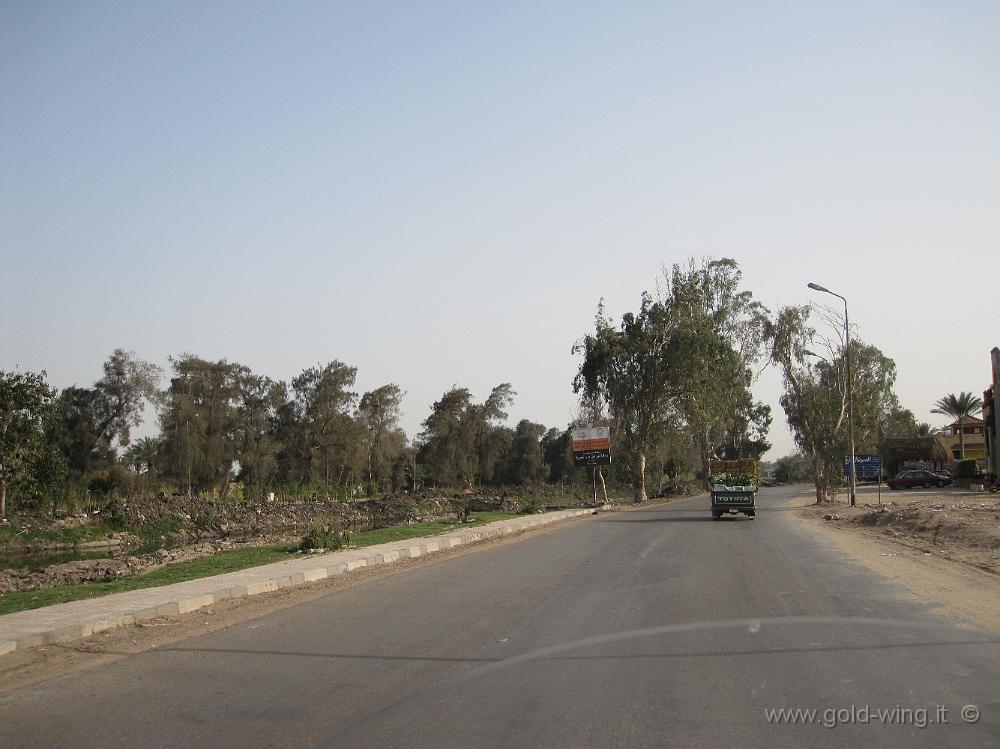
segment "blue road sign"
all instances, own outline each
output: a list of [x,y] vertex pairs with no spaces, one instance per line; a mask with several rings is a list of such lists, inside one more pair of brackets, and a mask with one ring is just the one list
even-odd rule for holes
[[[882,460],[880,455],[869,455],[855,454],[855,472],[857,477],[864,478],[877,478],[881,475],[882,467]],[[843,465],[843,473],[846,477],[850,474],[850,456],[844,456]]]

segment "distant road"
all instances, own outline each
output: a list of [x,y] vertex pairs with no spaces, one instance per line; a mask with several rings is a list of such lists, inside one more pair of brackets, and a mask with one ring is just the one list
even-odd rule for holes
[[[955,628],[890,580],[845,559],[835,546],[793,517],[788,502],[798,489],[763,490],[758,518],[711,520],[705,497],[575,521],[549,532],[377,580],[236,626],[0,696],[0,747],[159,746],[501,747],[718,746],[799,747],[803,746],[1000,747],[1000,635]],[[781,708],[816,710],[811,725],[775,725]]]

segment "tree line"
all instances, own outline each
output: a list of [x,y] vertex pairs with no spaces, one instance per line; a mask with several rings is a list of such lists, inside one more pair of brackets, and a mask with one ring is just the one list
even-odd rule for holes
[[[338,496],[430,487],[459,487],[584,481],[590,474],[572,464],[571,426],[610,426],[615,463],[599,474],[631,485],[635,501],[647,499],[647,487],[683,476],[706,476],[711,458],[760,458],[770,447],[771,407],[753,398],[751,387],[766,365],[777,366],[782,375],[781,405],[820,502],[839,484],[842,459],[847,452],[845,337],[836,311],[814,305],[786,306],[773,313],[743,287],[741,270],[735,259],[693,259],[661,270],[655,293],[643,292],[637,309],[614,321],[600,301],[592,330],[577,340],[570,351],[582,359],[571,387],[579,398],[579,416],[566,428],[549,428],[529,420],[505,426],[515,393],[510,383],[499,383],[481,403],[465,387],[453,386],[434,403],[418,434],[411,441],[399,426],[402,389],[392,382],[361,394],[355,391],[357,369],[337,360],[307,368],[289,382],[275,380],[238,363],[183,354],[171,359],[168,383],[159,367],[118,348],[103,365],[103,375],[90,387],[51,388],[41,372],[0,372],[0,513],[9,491],[20,506],[36,506],[71,491],[108,492],[127,487],[140,476],[147,490],[261,496],[268,492]],[[850,332],[856,452],[874,452],[883,437],[916,435],[921,427],[894,395],[895,362]],[[159,436],[130,440],[147,403],[158,411]]]
[[[585,476],[573,468],[568,429],[550,429],[526,419],[511,428],[504,424],[516,393],[508,382],[497,385],[483,402],[477,402],[468,388],[454,386],[433,404],[420,433],[410,441],[399,425],[403,389],[393,382],[360,394],[355,391],[357,369],[337,360],[305,369],[288,383],[259,374],[243,364],[185,354],[171,358],[167,385],[161,368],[119,348],[103,364],[103,376],[90,387],[71,386],[58,391],[47,383],[45,372],[0,372],[0,512],[9,496],[22,508],[43,507],[67,494],[104,493],[136,486],[148,491],[259,497],[276,490],[285,495],[346,496],[425,487],[460,487],[568,481]],[[132,440],[131,433],[141,422],[146,403],[157,409],[159,435]]]
[[[573,350],[583,357],[573,385],[596,419],[603,419],[611,428],[614,449],[625,459],[635,501],[645,500],[648,481],[678,468],[707,478],[711,458],[757,458],[770,448],[766,438],[772,418],[769,406],[753,399],[750,387],[765,366],[777,366],[783,377],[780,401],[800,455],[815,486],[817,501],[824,501],[841,481],[842,460],[848,452],[846,337],[842,318],[837,311],[818,305],[785,306],[772,313],[742,286],[742,273],[736,260],[691,260],[662,270],[655,293],[642,293],[638,311],[625,313],[617,323],[608,316],[601,301],[593,330],[578,341]],[[902,407],[894,391],[896,364],[876,347],[857,338],[853,329],[850,342],[856,453],[875,452],[883,437],[915,436],[919,428],[912,412]],[[794,459],[780,465],[785,474],[798,476]]]

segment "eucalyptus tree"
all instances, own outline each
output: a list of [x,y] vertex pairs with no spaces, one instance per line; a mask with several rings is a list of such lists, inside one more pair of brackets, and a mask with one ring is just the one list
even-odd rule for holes
[[635,503],[646,500],[646,459],[670,430],[676,428],[685,379],[697,357],[698,341],[663,301],[655,301],[650,294],[643,292],[638,313],[624,313],[619,327],[605,314],[603,300],[599,303],[594,332],[587,335],[573,346],[573,353],[584,357],[573,383],[573,390],[586,400],[600,402],[607,406],[612,432],[626,459]]
[[[817,503],[826,501],[830,490],[840,479],[843,457],[849,452],[847,414],[847,372],[844,341],[827,341],[808,323],[813,308],[792,306],[779,309],[773,325],[772,359],[780,366],[783,376],[783,391],[780,401],[797,445],[810,462]],[[893,389],[896,377],[895,363],[875,347],[852,338],[851,345],[852,361],[853,409],[857,448],[861,451],[875,450],[882,435],[882,426],[898,416],[899,404]],[[811,349],[818,348],[825,347],[825,355],[816,355]]]
[[758,458],[771,447],[766,438],[771,421],[770,407],[754,400],[750,388],[760,371],[761,362],[767,359],[770,330],[769,310],[754,298],[752,292],[742,287],[742,273],[737,262],[731,258],[714,259],[708,258],[662,269],[659,296],[674,316],[686,322],[685,326],[698,343],[687,365],[689,372],[680,401],[680,408],[687,431],[699,451],[703,474],[707,475],[709,459],[713,456]]
[[945,415],[959,422],[960,459],[965,460],[965,447],[964,430],[965,420],[982,410],[982,398],[963,391],[956,395],[952,393],[940,398],[930,412]]

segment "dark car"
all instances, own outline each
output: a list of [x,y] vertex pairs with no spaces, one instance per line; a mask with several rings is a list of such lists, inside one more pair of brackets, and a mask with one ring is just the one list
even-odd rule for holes
[[910,469],[901,471],[893,478],[887,481],[888,486],[893,490],[903,488],[926,487],[942,487],[952,483],[952,480],[950,476],[945,477],[929,471],[921,469]]

